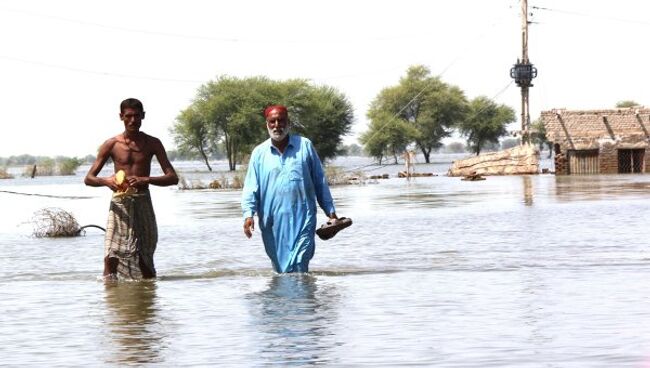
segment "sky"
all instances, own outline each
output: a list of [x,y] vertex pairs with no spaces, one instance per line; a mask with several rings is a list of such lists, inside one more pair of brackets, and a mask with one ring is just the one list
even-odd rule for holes
[[[176,148],[169,130],[179,112],[189,106],[201,85],[224,75],[236,77],[265,76],[278,80],[305,78],[317,85],[331,85],[346,95],[355,108],[355,123],[344,143],[357,143],[357,137],[368,128],[367,107],[382,89],[397,84],[410,65],[424,64],[445,82],[462,88],[468,100],[482,95],[520,111],[520,91],[509,76],[509,70],[521,55],[521,2],[513,0],[375,0],[371,1],[337,0],[242,0],[232,1],[186,0],[91,1],[83,0],[0,0],[0,157],[24,154],[51,156],[83,156],[95,153],[103,141],[124,131],[119,116],[119,103],[128,96],[141,99],[147,112],[142,131],[160,138],[168,150]],[[579,109],[614,108],[618,101],[633,100],[648,107],[648,73],[650,21],[646,21],[650,3],[643,1],[529,0],[529,59],[539,71],[530,90],[531,121],[539,117],[540,111],[556,108]],[[509,127],[515,131],[520,125],[520,120]]]

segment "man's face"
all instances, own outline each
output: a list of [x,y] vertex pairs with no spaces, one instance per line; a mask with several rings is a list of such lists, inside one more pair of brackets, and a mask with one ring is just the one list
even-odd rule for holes
[[144,112],[137,109],[129,108],[125,108],[123,112],[120,115],[120,119],[124,122],[125,130],[128,132],[138,132],[141,126],[142,120],[144,117]]
[[287,136],[289,132],[289,125],[288,116],[286,112],[275,109],[270,112],[266,118],[267,129],[270,137],[272,140],[278,142],[284,140]]

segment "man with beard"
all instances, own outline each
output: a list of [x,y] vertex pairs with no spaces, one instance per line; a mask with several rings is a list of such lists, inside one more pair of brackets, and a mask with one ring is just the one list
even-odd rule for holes
[[274,105],[265,109],[264,114],[270,139],[257,146],[252,152],[244,185],[242,200],[242,207],[244,219],[244,233],[250,239],[254,228],[253,214],[257,214],[266,252],[272,262],[275,271],[280,273],[307,272],[309,263],[314,254],[317,206],[316,201],[330,219],[328,224],[332,225],[338,222],[332,197],[323,170],[319,156],[310,140],[295,134],[289,134],[291,126],[286,106]]

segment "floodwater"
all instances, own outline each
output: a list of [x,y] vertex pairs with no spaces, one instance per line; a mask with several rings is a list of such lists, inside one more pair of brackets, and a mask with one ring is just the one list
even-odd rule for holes
[[[105,224],[110,193],[104,188],[86,188],[82,183],[84,168],[77,176],[2,180],[0,190],[53,197],[0,193],[0,365],[33,367],[108,366],[214,366],[243,367],[286,366],[369,367],[423,366],[430,367],[650,367],[650,258],[648,247],[650,236],[650,175],[625,175],[558,177],[551,175],[491,177],[484,181],[468,182],[442,175],[448,164],[417,165],[416,171],[435,170],[440,176],[410,180],[393,178],[363,185],[332,187],[339,215],[353,218],[355,224],[328,241],[319,241],[308,275],[277,275],[272,272],[258,233],[249,241],[243,234],[239,205],[240,191],[182,191],[172,188],[152,188],[160,235],[156,259],[159,278],[154,281],[105,284],[98,279],[102,269],[103,231],[91,228],[82,237],[58,239],[32,237],[31,216],[42,207],[58,207],[72,212],[80,224]],[[396,166],[377,169],[370,174],[402,169]]]

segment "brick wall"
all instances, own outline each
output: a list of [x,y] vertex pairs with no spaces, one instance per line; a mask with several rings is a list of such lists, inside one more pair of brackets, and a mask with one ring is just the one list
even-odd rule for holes
[[613,174],[618,173],[618,153],[614,144],[606,144],[601,147],[599,151],[599,158],[600,174]]
[[561,109],[541,112],[541,120],[546,130],[548,140],[559,145],[561,153],[555,156],[555,171],[558,176],[568,174],[568,167],[567,150],[599,149],[599,169],[602,174],[618,173],[618,149],[645,149],[644,172],[650,172],[650,109],[644,108],[625,108],[623,109],[572,111]]

